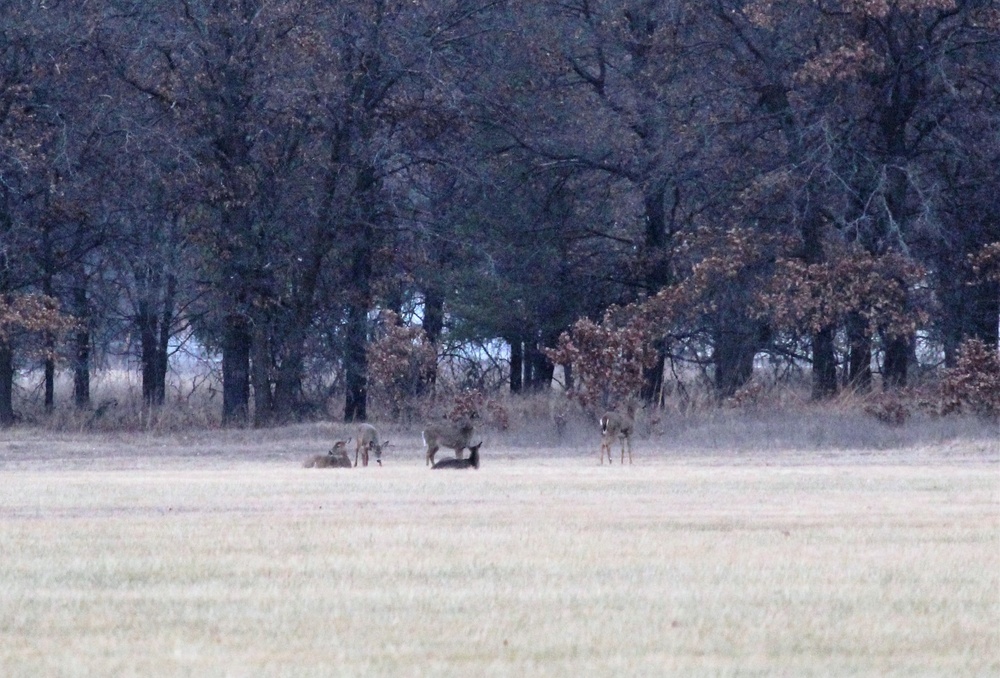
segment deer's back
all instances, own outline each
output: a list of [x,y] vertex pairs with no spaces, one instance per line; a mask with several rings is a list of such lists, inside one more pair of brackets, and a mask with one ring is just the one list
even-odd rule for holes
[[470,422],[464,422],[460,424],[446,424],[432,425],[425,428],[423,432],[423,437],[425,444],[453,448],[467,447],[473,433],[474,427]]
[[621,434],[628,435],[631,433],[632,423],[628,418],[616,412],[609,412],[602,416],[600,420],[602,432],[607,435]]
[[363,423],[359,425],[358,436],[360,445],[366,445],[370,443],[378,443],[378,434],[377,429],[372,425],[367,423]]

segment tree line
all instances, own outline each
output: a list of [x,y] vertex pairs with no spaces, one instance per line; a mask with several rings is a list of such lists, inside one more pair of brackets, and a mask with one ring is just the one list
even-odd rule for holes
[[90,376],[113,350],[131,354],[140,366],[144,404],[163,404],[172,350],[186,336],[220,357],[224,423],[268,425],[296,418],[308,374],[328,374],[344,395],[344,420],[364,420],[373,379],[395,379],[399,398],[433,392],[439,357],[453,341],[504,341],[510,391],[548,387],[559,362],[567,387],[608,399],[615,371],[631,374],[624,388],[655,401],[678,364],[704,368],[720,398],[746,386],[761,355],[811,366],[813,397],[826,398],[841,388],[904,387],[919,364],[955,364],[967,339],[997,348],[1000,314],[1000,10],[990,0],[439,0],[188,0],[81,3],[0,0],[0,425],[14,422],[13,391],[18,371],[43,364],[45,407],[54,407],[56,368],[73,372],[75,405],[89,408]]

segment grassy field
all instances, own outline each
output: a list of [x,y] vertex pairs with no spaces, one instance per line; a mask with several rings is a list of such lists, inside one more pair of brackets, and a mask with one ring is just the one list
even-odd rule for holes
[[298,466],[305,454],[321,452],[328,428],[295,427],[274,432],[208,433],[186,437],[15,432],[0,440],[0,669],[4,676],[359,676],[510,676],[811,675],[988,676],[1000,674],[1000,457],[996,440],[954,441],[923,446],[834,452],[794,449],[761,453],[716,449],[679,453],[650,438],[637,442],[635,466],[597,466],[596,446],[529,447],[488,439],[479,472],[427,472],[412,432],[382,468],[313,470]]

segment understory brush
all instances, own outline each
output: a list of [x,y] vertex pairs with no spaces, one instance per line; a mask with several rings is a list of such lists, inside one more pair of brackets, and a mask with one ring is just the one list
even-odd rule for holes
[[[668,453],[675,451],[860,450],[943,445],[953,441],[981,441],[984,446],[1000,446],[1000,431],[992,411],[979,405],[971,388],[983,380],[962,379],[954,371],[940,386],[899,391],[863,393],[844,390],[831,400],[811,401],[807,384],[766,384],[755,380],[728,400],[718,401],[707,387],[689,387],[664,393],[659,404],[640,407],[636,414],[635,440]],[[597,421],[604,409],[580,404],[559,390],[522,395],[476,391],[452,391],[442,387],[437,396],[414,400],[405,410],[406,416],[392,417],[399,409],[373,399],[369,407],[369,420],[403,438],[419,438],[419,431],[427,422],[476,414],[476,428],[494,445],[533,448],[597,449]],[[172,434],[216,431],[222,427],[219,389],[204,385],[157,407],[144,406],[137,385],[125,375],[97,383],[90,408],[74,408],[67,394],[47,413],[32,393],[22,390],[20,400],[21,426],[61,433],[87,432]],[[334,399],[307,411],[299,421],[268,430],[267,437],[280,437],[280,428],[316,428],[322,438],[331,427],[348,437],[354,425],[342,422],[340,402]]]

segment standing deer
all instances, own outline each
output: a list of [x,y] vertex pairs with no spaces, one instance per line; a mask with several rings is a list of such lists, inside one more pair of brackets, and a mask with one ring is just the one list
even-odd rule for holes
[[369,423],[363,423],[359,426],[354,465],[358,466],[358,458],[360,453],[363,466],[367,467],[369,462],[369,456],[370,452],[374,452],[376,462],[380,467],[382,464],[381,457],[383,449],[389,446],[389,441],[379,442],[379,437],[377,429]]
[[309,457],[303,462],[303,466],[307,468],[351,468],[352,464],[346,451],[346,447],[350,440],[335,441],[333,448],[325,455],[316,455]]
[[431,470],[446,469],[464,469],[473,468],[478,469],[480,460],[479,454],[479,450],[482,444],[482,440],[476,444],[469,447],[470,453],[470,457],[467,459],[456,458],[452,459],[447,459],[434,463]]
[[607,451],[609,465],[614,464],[611,455],[611,444],[616,437],[620,440],[622,448],[621,457],[621,463],[624,464],[625,452],[628,448],[629,463],[632,464],[631,438],[634,426],[634,408],[630,405],[626,415],[615,411],[606,413],[600,418],[601,434],[600,462],[603,466],[604,451]]
[[443,447],[455,450],[457,460],[462,458],[463,449],[470,448],[471,439],[474,432],[474,426],[470,417],[454,422],[447,422],[429,425],[423,430],[422,437],[426,450],[426,465],[433,465],[436,452]]

